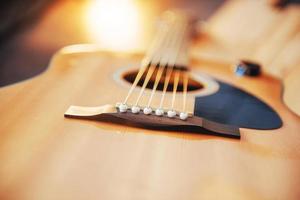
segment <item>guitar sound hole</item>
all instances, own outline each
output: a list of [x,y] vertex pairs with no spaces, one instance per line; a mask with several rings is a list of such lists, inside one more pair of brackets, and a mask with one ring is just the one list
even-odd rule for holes
[[[204,85],[190,77],[188,79],[188,84],[187,91],[193,91],[200,90],[204,88]],[[132,84],[133,84],[134,81],[136,76],[137,76],[138,71],[137,70],[135,71],[131,71],[124,74],[123,75],[123,79],[128,82]],[[153,88],[155,82],[155,78],[157,74],[157,70],[156,70],[151,77],[146,87],[146,88],[151,89]],[[164,72],[161,78],[157,87],[157,90],[162,91],[163,91],[164,83],[166,76],[166,72]],[[169,92],[173,91],[174,81],[174,73],[172,73],[167,89],[168,93]],[[179,79],[177,91],[180,92],[184,91],[183,90],[183,83],[182,76],[180,76],[180,79]],[[137,86],[142,87],[143,84],[147,73],[147,69],[145,72],[138,83]]]

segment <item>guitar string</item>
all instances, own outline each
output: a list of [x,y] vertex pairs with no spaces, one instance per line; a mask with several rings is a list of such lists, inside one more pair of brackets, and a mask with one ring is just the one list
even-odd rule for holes
[[[153,97],[155,93],[160,80],[165,69],[168,65],[170,55],[168,51],[172,50],[173,52],[176,45],[174,45],[176,42],[178,38],[178,36],[180,29],[178,26],[178,21],[177,23],[177,27],[174,27],[177,29],[176,32],[175,31],[175,29],[172,33],[171,37],[169,46],[165,49],[164,53],[167,55],[163,56],[162,54],[162,59],[161,59],[159,64],[159,68],[156,75],[154,85],[152,89],[150,97],[148,101],[147,107],[150,107]],[[173,33],[175,32],[175,34]]]
[[[188,116],[186,111],[187,99],[187,93],[189,77],[189,73],[187,71],[183,71],[182,73],[183,85],[183,99],[182,112],[186,117]],[[182,48],[181,52],[185,52],[181,54],[181,59],[183,55],[185,57],[181,61],[183,65],[188,65],[187,59],[188,61],[188,56],[184,50],[188,45],[188,32],[190,29],[188,27],[189,25],[187,24],[187,31],[185,33],[181,48]]]
[[144,81],[138,97],[134,106],[137,107],[140,100],[149,81],[151,77],[157,66],[160,68],[161,68],[162,64],[160,63],[162,55],[162,54],[168,46],[168,43],[170,43],[172,37],[169,37],[169,35],[173,32],[172,29],[175,24],[173,23],[175,22],[173,19],[169,25],[170,26],[167,32],[164,36],[163,40],[159,49],[155,53],[152,60],[151,59],[151,64],[147,72],[146,77]]
[[152,75],[156,68],[157,67],[153,64],[151,64],[147,72],[146,77],[144,81],[138,97],[134,105],[135,106],[137,106],[140,100],[140,98],[141,98],[148,83]]
[[164,70],[165,66],[165,65],[160,64],[159,66],[159,70],[158,68],[157,74],[155,78],[155,82],[152,90],[151,93],[150,97],[148,101],[147,107],[150,107],[151,105],[152,100],[158,85]]
[[[175,54],[174,59],[170,61],[173,61],[171,62],[170,62],[170,66],[167,71],[166,73],[166,77],[165,79],[163,91],[160,103],[159,109],[162,109],[165,96],[167,88],[168,88],[169,83],[171,75],[173,72],[173,68],[176,62],[176,60],[178,56],[180,48],[181,45],[182,47],[183,37],[186,28],[186,24],[184,24],[183,31],[182,31],[178,41],[177,44],[178,48],[175,48],[178,50],[174,52]],[[177,82],[174,77],[174,85],[172,85],[176,87],[174,87],[173,88],[173,96],[172,100],[171,109],[174,109],[175,95],[177,91],[177,87],[179,78]],[[175,89],[176,88],[176,91]]]
[[[166,76],[164,83],[163,91],[160,103],[159,109],[162,109],[164,100],[165,99],[166,91],[168,87],[171,76],[173,72],[173,68],[175,64],[175,59],[171,60],[170,59],[169,66],[167,69]],[[179,41],[178,39],[177,41]]]
[[183,72],[182,76],[183,74],[183,107],[182,109],[185,114],[186,111],[186,106],[187,94],[188,78],[188,74],[187,72]]
[[[143,84],[142,88],[138,97],[135,105],[137,105],[152,75],[156,68],[155,64],[158,63],[159,68],[156,74],[155,82],[148,103],[147,107],[150,107],[153,97],[158,85],[159,81],[166,66],[169,66],[167,70],[166,75],[162,97],[160,104],[160,108],[162,108],[163,103],[165,95],[174,66],[176,62],[177,57],[183,42],[183,36],[185,32],[186,24],[180,21],[173,20],[173,24],[175,22],[180,25],[179,22],[183,23],[183,30],[185,31],[180,32],[180,26],[177,26],[177,34],[173,34],[175,33],[170,31],[173,30],[169,26],[169,30],[173,35],[173,40],[168,33],[162,34],[157,34],[156,40],[153,44],[151,49],[142,62],[142,67],[139,71],[135,79],[134,83],[129,92],[123,104],[127,103],[129,97],[148,66],[149,66],[146,77]],[[177,91],[178,84],[180,77],[180,71],[176,69],[173,88],[173,93],[171,109],[174,110],[175,99]],[[183,78],[184,85],[184,89],[183,93],[184,97],[183,106],[183,112],[185,112],[186,99],[187,87],[187,79]],[[170,41],[166,43],[172,43],[164,46],[162,44],[165,40],[166,36]],[[167,52],[167,56],[162,57],[160,51],[164,52]],[[156,57],[155,54],[160,56],[161,60],[159,59],[154,63]],[[166,60],[164,60],[165,57],[170,57]],[[171,53],[166,50],[172,50]],[[163,48],[166,51],[162,51]],[[186,75],[182,76],[186,78]],[[167,25],[164,27],[167,28]],[[162,35],[162,37],[159,36]]]
[[175,100],[177,91],[178,84],[180,76],[180,72],[179,70],[175,70],[174,80],[173,85],[173,91],[172,98],[171,107],[171,111],[175,110],[174,109]]
[[[173,87],[172,101],[171,106],[171,111],[175,110],[174,109],[175,102],[176,96],[178,85],[179,80],[180,78],[180,74],[181,70],[179,69],[177,70],[175,70],[174,80]],[[185,30],[185,23],[183,29],[180,39],[182,41],[178,42],[178,52],[177,50],[176,55],[174,60],[174,64],[173,66],[175,65],[176,61],[177,57],[178,59],[178,54],[180,51],[181,46],[182,46]]]
[[123,100],[123,104],[126,104],[132,93],[136,87],[142,76],[147,68],[150,64],[152,62],[150,62],[153,56],[153,55],[159,47],[160,43],[161,43],[163,38],[166,33],[167,29],[167,25],[166,24],[162,24],[158,31],[158,32],[155,36],[153,41],[144,58],[141,63],[141,66],[129,91],[124,101]]
[[173,69],[172,67],[168,67],[167,70],[165,79],[164,83],[162,96],[160,102],[159,109],[162,109],[163,105],[166,92],[170,79]]

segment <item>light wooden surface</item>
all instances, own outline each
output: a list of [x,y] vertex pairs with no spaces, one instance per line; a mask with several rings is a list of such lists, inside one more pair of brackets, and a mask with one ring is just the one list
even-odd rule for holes
[[284,73],[287,73],[288,69],[299,66],[300,60],[300,53],[299,49],[300,43],[299,37],[300,31],[300,6],[291,5],[283,9],[274,8],[270,6],[267,1],[251,0],[242,1],[238,0],[233,0],[227,2],[218,12],[209,19],[204,31],[208,33],[208,37],[199,38],[197,45],[194,46],[195,50],[194,55],[205,60],[211,58],[215,60],[233,62],[238,59],[245,58],[255,60],[263,65],[265,71],[277,77],[283,77]]
[[283,91],[283,100],[284,102],[290,110],[295,111],[300,117],[300,97],[299,93],[300,89],[300,67],[296,67],[285,76],[283,83],[284,90]]
[[[264,131],[241,129],[241,140],[228,139],[212,136],[181,133],[169,133],[139,129],[105,123],[70,119],[64,119],[63,114],[70,105],[95,106],[120,101],[126,96],[127,88],[115,80],[115,72],[125,66],[138,64],[143,55],[117,54],[99,51],[86,46],[78,46],[74,48],[66,48],[54,56],[47,71],[34,79],[3,88],[0,92],[0,199],[10,200],[79,199],[192,199],[300,199],[300,118],[287,109],[281,99],[281,82],[276,78],[266,75],[256,78],[239,78],[234,76],[230,67],[232,57],[222,54],[222,48],[218,50],[225,60],[200,57],[191,64],[193,68],[240,87],[256,95],[269,104],[277,111],[283,120],[283,127],[276,130]],[[205,44],[203,39],[197,44],[204,44],[201,51],[200,46],[196,46],[202,55],[213,55],[208,47],[210,43],[217,54],[216,47],[221,44],[208,39]],[[230,1],[226,8],[229,15],[238,1]]]
[[[290,5],[284,9],[280,9],[270,6],[269,1],[251,0],[231,0],[219,9],[208,21],[203,31],[204,35],[198,39],[193,48],[192,54],[195,59],[206,60],[220,63],[235,63],[240,59],[249,59],[262,64],[263,69],[266,73],[284,80],[291,74],[300,68],[300,5]],[[286,105],[300,116],[300,104],[298,92],[300,89],[300,84],[284,84],[288,91],[293,91],[294,95],[287,95],[283,93]]]
[[0,91],[1,103],[0,179],[1,199],[160,199],[284,199],[297,199],[300,195],[298,188],[300,181],[300,134],[300,119],[286,109],[280,99],[281,85],[279,81],[266,76],[256,79],[235,77],[229,69],[223,66],[201,62],[192,65],[205,73],[210,73],[223,80],[237,85],[258,96],[275,108],[282,118],[285,125],[280,129],[268,131],[241,130],[241,141],[203,135],[193,135],[181,133],[164,133],[104,123],[70,119],[64,119],[63,114],[70,105],[95,106],[105,104],[123,98],[127,91],[113,79],[113,72],[121,66],[138,63],[139,57],[119,56],[107,53],[93,52],[88,53],[59,54],[53,59],[49,71],[32,80],[5,88]]

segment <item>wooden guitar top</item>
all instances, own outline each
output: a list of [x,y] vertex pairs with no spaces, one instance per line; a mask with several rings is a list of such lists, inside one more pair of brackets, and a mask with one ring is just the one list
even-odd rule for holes
[[0,177],[1,199],[83,199],[87,198],[92,199],[207,199],[271,199],[279,197],[293,199],[299,198],[300,170],[300,144],[300,119],[286,108],[280,99],[281,93],[281,83],[275,79],[264,75],[258,79],[246,78],[241,79],[234,76],[229,68],[220,65],[213,68],[204,63],[197,63],[193,65],[204,71],[233,84],[239,83],[243,88],[261,98],[275,109],[283,120],[283,127],[276,130],[264,131],[241,129],[241,140],[227,139],[212,136],[173,132],[159,132],[106,123],[69,119],[64,118],[64,113],[70,105],[98,106],[121,98],[127,92],[113,80],[112,71],[125,64],[133,64],[138,62],[138,56],[124,55],[120,56],[104,52],[66,53],[62,50],[52,60],[49,70],[35,79],[1,89],[1,113]]
[[[258,78],[236,77],[232,72],[231,63],[236,57],[247,56],[265,61],[274,58],[275,50],[269,56],[263,53],[272,47],[261,47],[262,38],[257,44],[246,44],[237,40],[236,44],[228,47],[227,56],[222,49],[227,41],[218,43],[210,38],[199,40],[194,49],[197,54],[191,64],[192,68],[243,89],[260,98],[274,109],[282,119],[284,126],[275,130],[263,130],[241,129],[241,140],[213,136],[180,132],[164,132],[113,124],[108,122],[98,122],[64,118],[64,114],[70,105],[97,106],[120,101],[127,94],[126,86],[117,81],[114,73],[124,66],[137,66],[143,55],[105,52],[88,45],[82,45],[67,47],[55,54],[47,71],[35,78],[0,89],[0,199],[8,200],[81,199],[109,200],[118,199],[138,200],[143,199],[181,200],[208,199],[285,199],[296,200],[300,198],[300,118],[282,102],[282,85],[280,80],[265,73]],[[212,20],[216,20],[211,27],[211,33],[217,33],[217,23],[223,24],[220,16],[233,16],[236,10],[246,9],[251,16],[245,14],[249,19],[254,15],[266,16],[275,20],[268,20],[263,17],[256,31],[258,36],[265,26],[270,30],[278,22],[283,20],[271,11],[264,13],[265,9],[263,5],[254,13],[256,6],[262,4],[252,1],[228,1]],[[287,42],[286,33],[297,28],[285,24],[286,29],[279,29]],[[259,46],[262,50],[258,53],[254,48],[233,50],[238,44],[241,48],[250,45]],[[235,37],[224,33],[226,38],[235,40],[241,33],[241,28]],[[277,57],[272,61],[275,66],[282,61]],[[287,57],[282,52],[281,57]],[[268,59],[262,59],[264,54]]]

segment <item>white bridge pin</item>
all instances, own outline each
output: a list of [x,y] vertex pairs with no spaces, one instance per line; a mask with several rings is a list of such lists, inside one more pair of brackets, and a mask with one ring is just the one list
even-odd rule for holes
[[144,114],[148,115],[152,113],[152,109],[149,107],[145,107],[143,111],[144,113]]
[[127,107],[128,108],[126,104],[120,104],[119,107],[119,111],[123,113],[127,111]]
[[131,109],[132,113],[136,114],[140,112],[140,107],[136,106],[132,106],[132,108]]
[[162,116],[164,114],[164,110],[162,109],[157,109],[156,108],[155,113],[157,116]]
[[184,112],[181,112],[179,116],[181,120],[186,120],[188,117],[188,113]]
[[176,116],[176,112],[174,110],[170,110],[167,112],[167,116],[170,118],[172,118]]

